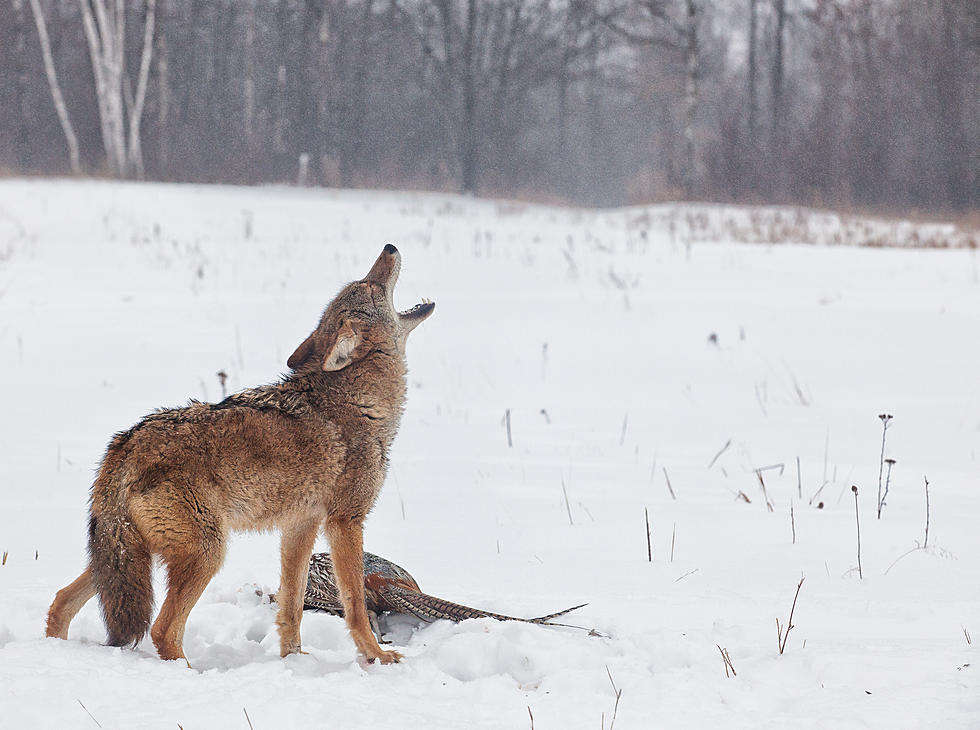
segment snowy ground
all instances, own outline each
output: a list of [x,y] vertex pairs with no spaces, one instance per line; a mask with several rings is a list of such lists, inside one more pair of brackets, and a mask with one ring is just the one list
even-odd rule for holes
[[[529,728],[563,728],[626,728],[975,728],[980,726],[980,467],[980,282],[976,252],[734,243],[661,225],[665,208],[597,212],[482,201],[439,195],[8,181],[0,183],[0,370],[6,385],[0,439],[0,721],[3,727],[212,728]],[[222,396],[215,372],[225,369],[231,389],[273,381],[340,285],[364,274],[385,241],[398,245],[405,259],[395,305],[405,308],[427,295],[439,305],[409,342],[410,393],[387,484],[366,528],[366,547],[408,568],[427,592],[512,615],[537,615],[588,600],[569,620],[605,635],[484,620],[423,626],[394,620],[390,637],[407,657],[400,666],[361,666],[340,618],[307,614],[302,629],[308,655],[279,659],[273,608],[255,594],[278,585],[277,536],[242,534],[188,622],[185,649],[195,669],[158,660],[147,640],[135,651],[109,648],[94,600],[74,620],[68,642],[43,638],[44,616],[54,593],[83,569],[86,500],[94,468],[110,435],[155,407]],[[893,414],[884,454],[896,460],[882,520],[875,520],[883,412]],[[776,618],[785,625],[800,575],[805,576],[783,656],[777,650]],[[857,573],[854,484],[859,487],[863,580]],[[925,474],[931,483],[928,547],[894,561],[926,539]],[[719,647],[727,649],[738,677],[727,678]],[[653,561],[648,563],[644,508],[649,510]],[[753,469],[780,464],[763,472],[770,510]],[[503,425],[509,408],[513,447]]]

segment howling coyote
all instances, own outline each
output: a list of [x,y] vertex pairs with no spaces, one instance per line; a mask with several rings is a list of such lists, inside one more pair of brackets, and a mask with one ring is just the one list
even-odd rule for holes
[[279,528],[282,534],[278,626],[282,656],[301,651],[300,624],[311,553],[321,527],[329,539],[345,619],[357,648],[369,661],[398,662],[400,654],[381,649],[370,628],[364,599],[362,525],[385,480],[388,450],[396,434],[406,392],[405,343],[410,332],[433,312],[435,304],[426,300],[401,314],[392,307],[393,290],[400,270],[400,253],[389,243],[364,279],[347,285],[327,307],[317,327],[286,361],[293,372],[280,383],[242,391],[214,405],[192,401],[187,407],[156,411],[111,440],[92,489],[89,525],[89,567],[72,583],[57,593],[47,618],[47,636],[66,638],[70,622],[86,601],[98,592],[111,646],[136,644],[148,631],[153,603],[151,573],[153,555],[160,556],[167,567],[167,596],[149,634],[162,659],[185,658],[182,643],[187,616],[223,562],[229,531]]

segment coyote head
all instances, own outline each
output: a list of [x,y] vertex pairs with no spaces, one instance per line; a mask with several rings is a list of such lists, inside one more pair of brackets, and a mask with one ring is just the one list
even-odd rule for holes
[[365,277],[346,286],[326,308],[316,329],[293,353],[286,362],[290,368],[297,369],[314,362],[324,371],[337,371],[374,352],[402,358],[408,334],[434,311],[435,303],[426,300],[403,312],[396,311],[393,304],[393,291],[400,271],[401,257],[395,246],[388,244]]

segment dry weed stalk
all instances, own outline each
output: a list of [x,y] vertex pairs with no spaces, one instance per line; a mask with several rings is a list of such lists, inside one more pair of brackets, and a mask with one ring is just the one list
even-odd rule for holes
[[768,511],[773,513],[774,508],[772,503],[769,498],[763,477],[761,468],[755,470],[764,499]]
[[781,624],[778,617],[776,618],[778,647],[780,656],[784,653],[789,633],[795,626],[793,623],[793,617],[797,601],[805,576],[801,576],[801,580],[798,584],[785,630]]
[[728,439],[724,445],[721,448],[715,455],[707,467],[710,470],[716,462],[721,456],[731,445],[732,439]]
[[671,482],[669,478],[669,475],[665,467],[663,467],[663,471],[668,489],[671,496],[674,501],[676,501],[676,496],[672,487]]
[[570,525],[574,525],[570,509],[570,505],[564,481],[562,477],[561,481],[564,498],[569,521]]
[[652,562],[652,557],[651,534],[649,522],[648,510],[645,506],[644,510],[646,526],[646,533],[648,556],[648,562]]
[[80,699],[76,698],[77,701],[82,708],[99,728],[103,727],[99,721],[92,714],[85,706]]
[[884,503],[883,486],[883,478],[885,459],[884,454],[887,429],[893,417],[891,414],[882,413],[877,416],[882,421],[882,440],[880,458],[878,486],[877,517],[880,520],[882,508]]
[[725,666],[726,677],[735,677],[737,675],[730,657],[727,648],[723,648],[717,644],[716,645],[720,652]]
[[854,495],[855,503],[856,526],[857,530],[857,558],[859,578],[863,580],[863,572],[861,562],[861,552],[860,529],[858,502],[858,489],[856,485],[852,485],[851,489]]
[[929,486],[928,478],[924,475],[926,506],[926,511],[925,534],[922,548],[928,547],[929,524],[930,520]]
[[[610,680],[615,696],[615,701],[613,713],[610,723],[609,730],[613,730],[614,725],[617,715],[618,707],[622,693],[622,689],[617,688],[609,670],[608,666],[606,666],[607,674]],[[602,712],[602,728],[605,730],[604,720],[605,714]]]

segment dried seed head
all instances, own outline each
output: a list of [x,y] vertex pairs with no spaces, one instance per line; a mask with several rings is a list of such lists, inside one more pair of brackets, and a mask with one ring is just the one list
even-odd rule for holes
[[896,463],[897,463],[895,459],[891,458],[887,458],[889,459],[885,459],[885,463],[890,464],[888,465],[893,465]]
[[852,485],[851,490],[855,495],[858,494],[858,489],[856,485]]

